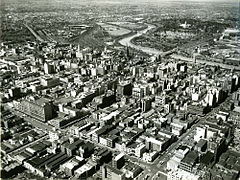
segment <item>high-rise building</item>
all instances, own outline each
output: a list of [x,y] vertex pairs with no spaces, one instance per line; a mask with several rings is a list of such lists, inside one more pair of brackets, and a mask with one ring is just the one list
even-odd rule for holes
[[36,97],[29,97],[29,98],[22,101],[19,107],[19,110],[24,113],[32,117],[44,122],[53,118],[53,105],[51,100],[45,98],[41,98],[37,99]]
[[181,160],[179,167],[179,168],[183,170],[191,173],[194,166],[198,161],[198,152],[196,151],[191,151],[187,153],[185,157]]
[[132,86],[130,82],[120,82],[117,86],[117,96],[121,97],[125,95],[132,95]]
[[125,180],[125,174],[121,171],[109,165],[106,165],[102,166],[102,179],[105,180]]
[[42,76],[40,79],[41,85],[47,87],[53,87],[59,85],[60,81],[59,78],[52,77],[48,75],[44,75],[46,76]]
[[83,54],[80,49],[80,46],[78,44],[78,48],[76,54],[76,58],[78,58],[82,60],[83,58]]
[[18,87],[12,87],[14,88],[9,89],[9,93],[12,98],[16,98],[20,97],[21,93],[21,89]]
[[124,166],[125,161],[124,158],[124,154],[122,153],[118,154],[113,160],[113,167],[117,168],[118,169],[119,169]]
[[142,112],[145,112],[151,109],[151,99],[149,98],[145,98],[141,100],[141,106]]
[[47,62],[45,62],[44,65],[44,70],[45,74],[51,74],[55,72],[55,68],[54,65]]

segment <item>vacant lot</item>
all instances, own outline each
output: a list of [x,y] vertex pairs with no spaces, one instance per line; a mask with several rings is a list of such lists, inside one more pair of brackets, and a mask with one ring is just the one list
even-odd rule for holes
[[110,24],[119,26],[125,28],[132,30],[139,30],[147,27],[143,24],[136,23],[130,22],[107,22]]
[[127,34],[131,32],[130,30],[117,26],[105,23],[96,23],[99,25],[103,28],[105,28],[103,29],[109,33],[109,35],[117,37],[118,36],[126,35]]

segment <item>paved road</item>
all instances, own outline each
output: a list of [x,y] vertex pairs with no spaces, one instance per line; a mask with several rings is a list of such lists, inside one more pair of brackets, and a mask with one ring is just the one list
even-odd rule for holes
[[41,42],[45,42],[44,41],[33,29],[26,24],[24,24],[27,28],[35,37],[35,38]]
[[[164,166],[165,168],[168,161],[171,157],[172,156],[167,156],[172,153],[173,154],[176,149],[184,139],[196,129],[199,125],[203,123],[210,117],[216,114],[221,108],[222,106],[223,108],[225,104],[230,98],[231,100],[231,94],[225,101],[218,106],[212,109],[212,111],[210,112],[204,117],[199,118],[198,122],[193,125],[186,133],[181,136],[177,142],[172,144],[162,156],[157,159],[151,167],[154,171],[153,170],[151,177],[150,175],[150,179],[153,179],[154,175],[155,172],[155,174],[158,172],[162,174],[162,175],[166,175],[166,171],[164,170]],[[164,163],[160,165],[159,164],[160,161],[162,160],[165,159]],[[152,167],[154,166],[158,167],[156,168]]]
[[[43,130],[51,131],[54,129],[54,125],[53,127],[52,125],[45,122],[42,122],[31,117],[25,114],[24,113],[10,107],[6,106],[4,107],[8,108],[11,111],[16,115],[23,118],[26,121],[30,123],[35,127],[39,128]],[[60,129],[62,129],[66,131],[68,130],[68,126],[69,127],[86,118],[90,116],[88,115],[84,116],[84,117],[74,120],[71,122],[65,125]]]
[[[240,66],[236,66],[224,64],[210,61],[200,60],[196,60],[196,63],[200,64],[199,63],[210,65],[213,66],[220,66],[221,68],[228,69],[233,69],[233,68],[237,70],[240,70]],[[185,57],[180,55],[174,54],[173,53],[170,57],[174,58],[172,59],[176,59],[178,60],[190,62],[194,63],[194,59],[192,58]]]
[[68,128],[72,127],[72,126],[80,121],[81,121],[89,117],[91,115],[85,115],[85,116],[72,121],[72,122],[69,123],[61,127],[63,128],[60,128],[64,131],[69,130]]
[[40,138],[36,140],[24,145],[17,148],[7,154],[8,155],[11,157],[12,157],[21,151],[25,149],[38,142],[41,141],[47,137],[49,135],[45,134],[47,135],[44,135]]
[[31,117],[19,111],[15,110],[12,109],[11,111],[18,116],[23,118],[24,120],[28,122],[33,126],[43,130],[48,131],[53,130],[53,126],[45,122],[42,122]]
[[165,56],[174,52],[175,52],[176,49],[175,48],[171,50],[164,52],[160,50],[154,48],[139,46],[141,45],[136,45],[131,42],[131,40],[135,38],[135,37],[139,37],[146,33],[150,30],[155,28],[157,27],[151,24],[146,24],[147,26],[147,28],[143,30],[137,32],[137,34],[135,34],[122,38],[124,39],[119,40],[119,43],[123,46],[131,47],[132,48],[146,53],[150,55],[157,56],[162,55],[160,56]]
[[[144,173],[139,177],[138,178],[139,180],[145,178],[148,173],[149,177],[148,179],[159,179],[156,174],[159,173],[163,176],[161,176],[163,179],[164,175],[166,179],[167,172],[164,169],[164,168],[171,157],[172,156],[168,154],[173,154],[176,149],[184,139],[190,135],[196,128],[198,126],[203,123],[207,119],[213,115],[220,110],[220,108],[224,106],[228,99],[232,98],[230,97],[228,97],[224,102],[215,108],[209,113],[204,117],[199,118],[197,122],[186,132],[178,139],[178,141],[174,143],[160,156],[152,163],[144,163],[140,161],[136,160],[138,159],[136,158],[131,157],[130,159],[134,162],[139,162],[140,166],[144,168],[142,169],[145,169]],[[160,165],[160,161],[163,161],[162,165],[161,163]]]
[[[139,30],[137,34],[130,35],[118,41],[121,45],[130,47],[135,49],[146,53],[150,55],[152,55],[159,56],[157,55],[165,56],[171,54],[172,54],[170,57],[174,58],[175,59],[194,63],[194,59],[192,58],[188,58],[177,54],[173,54],[176,50],[176,48],[173,49],[166,52],[163,52],[159,50],[153,48],[145,47],[141,47],[143,46],[133,44],[133,43],[130,41],[136,37],[139,37],[146,33],[150,30],[157,27],[154,27],[156,26],[150,24],[146,24],[148,27],[145,29],[140,31]],[[236,66],[219,63],[210,61],[201,60],[197,60],[196,63],[202,63],[213,66],[219,66],[225,69],[231,69],[235,68],[236,70],[240,70],[240,66]]]

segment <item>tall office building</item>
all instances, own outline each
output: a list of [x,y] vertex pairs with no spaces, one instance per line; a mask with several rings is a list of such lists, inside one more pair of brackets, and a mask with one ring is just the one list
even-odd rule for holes
[[78,58],[82,60],[83,58],[83,54],[80,49],[80,46],[78,44],[78,48],[76,54],[76,58]]
[[45,62],[44,65],[44,70],[45,74],[51,74],[55,72],[55,68],[54,65],[47,62]]
[[118,169],[122,168],[123,167],[125,162],[124,158],[124,154],[122,153],[118,154],[113,160],[113,167],[114,167]]
[[142,112],[145,112],[151,109],[151,99],[149,98],[145,98],[141,100],[141,106]]
[[39,98],[39,99],[35,97],[30,97],[28,98],[23,100],[20,105],[19,110],[28,115],[34,118],[44,122],[53,118],[53,106],[52,101],[49,100],[45,98]]
[[117,86],[117,96],[121,97],[125,95],[132,95],[132,86],[130,82],[120,82]]

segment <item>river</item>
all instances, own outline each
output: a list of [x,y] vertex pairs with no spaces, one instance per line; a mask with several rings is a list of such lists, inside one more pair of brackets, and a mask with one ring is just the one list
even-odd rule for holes
[[124,46],[127,46],[146,53],[152,55],[158,55],[162,54],[162,51],[152,48],[139,46],[140,45],[136,45],[132,43],[131,42],[131,41],[133,38],[141,36],[146,33],[150,30],[154,28],[156,28],[156,26],[149,24],[146,25],[149,26],[145,29],[137,32],[138,33],[130,36],[128,36],[120,40],[119,41],[120,44]]

